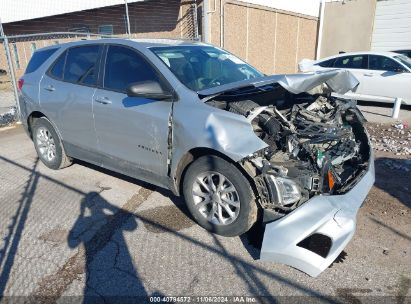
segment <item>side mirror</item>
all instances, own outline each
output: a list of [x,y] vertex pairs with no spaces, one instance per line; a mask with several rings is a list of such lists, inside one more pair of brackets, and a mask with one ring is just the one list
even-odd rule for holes
[[158,100],[162,100],[171,99],[173,98],[173,94],[170,92],[164,91],[160,84],[158,82],[152,81],[144,81],[142,82],[134,83],[130,85],[127,89],[127,95],[130,97],[139,97]]

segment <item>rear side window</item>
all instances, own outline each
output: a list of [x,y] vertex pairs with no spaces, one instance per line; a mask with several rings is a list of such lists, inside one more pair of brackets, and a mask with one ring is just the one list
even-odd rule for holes
[[124,92],[130,84],[143,81],[155,81],[160,83],[159,77],[152,67],[147,62],[147,61],[134,51],[128,48],[117,46],[109,46],[106,59],[104,82],[104,88]]
[[368,56],[361,55],[357,55],[355,56],[347,56],[338,58],[335,60],[334,67],[338,68],[353,69],[366,69],[366,57]]
[[25,74],[27,74],[31,73],[35,71],[52,55],[58,50],[58,48],[54,48],[52,49],[42,50],[34,52],[32,57],[26,69]]
[[97,65],[99,54],[99,45],[89,45],[87,46],[75,47],[68,50],[68,52],[64,69],[63,80],[69,82],[93,85],[97,84]]

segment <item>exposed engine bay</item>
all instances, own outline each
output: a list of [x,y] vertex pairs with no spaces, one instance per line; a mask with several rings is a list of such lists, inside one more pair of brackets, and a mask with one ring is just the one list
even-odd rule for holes
[[335,98],[328,94],[292,94],[282,89],[282,98],[273,98],[271,94],[264,93],[265,98],[255,97],[251,94],[227,95],[205,101],[210,105],[246,117],[251,123],[254,133],[269,146],[245,158],[240,163],[254,181],[260,204],[265,209],[271,210],[277,216],[283,216],[290,212],[312,197],[319,194],[343,194],[352,188],[368,167],[370,149],[366,132],[363,126],[365,120],[353,101]]

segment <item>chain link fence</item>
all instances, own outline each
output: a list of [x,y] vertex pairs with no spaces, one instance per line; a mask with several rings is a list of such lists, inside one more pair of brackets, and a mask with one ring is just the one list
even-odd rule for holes
[[[18,90],[17,86],[18,80],[24,73],[33,53],[38,49],[48,46],[81,40],[96,39],[111,37],[138,38],[152,38],[199,39],[199,18],[197,1],[171,1],[160,0],[129,3],[127,9],[122,5],[104,7],[35,19],[8,23],[3,24],[4,36],[0,35],[0,127],[13,123],[18,118]],[[46,32],[51,28],[62,31],[56,32]]]
[[13,88],[12,78],[10,72],[13,67],[8,64],[6,53],[6,41],[2,38],[0,38],[0,127],[13,123],[16,119],[16,101]]

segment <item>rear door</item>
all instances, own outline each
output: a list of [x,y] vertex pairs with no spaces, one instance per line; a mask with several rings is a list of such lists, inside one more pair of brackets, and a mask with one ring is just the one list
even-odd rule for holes
[[95,123],[100,152],[104,155],[103,163],[105,167],[125,173],[153,183],[163,184],[156,176],[167,177],[168,123],[172,105],[171,101],[161,101],[137,97],[127,97],[126,90],[130,84],[143,81],[156,81],[167,87],[165,82],[154,67],[139,53],[134,49],[120,45],[110,45],[106,48],[104,71],[104,76],[101,83],[102,88],[98,89],[94,96],[93,107]]
[[359,54],[360,55],[353,55],[338,57],[334,62],[332,67],[337,68],[345,69],[349,71],[358,79],[360,83],[354,90],[347,93],[344,95],[355,98],[360,98],[363,91],[364,86],[363,81],[366,76],[367,78],[367,55],[363,55]]
[[93,158],[97,149],[97,140],[95,132],[92,109],[92,103],[97,84],[99,62],[101,47],[97,44],[72,47],[68,49],[61,54],[44,76],[40,84],[40,99],[41,107],[45,113],[57,127],[62,137],[66,151],[69,155],[89,160],[93,162]]
[[43,50],[39,50],[34,53],[29,62],[24,75],[22,77],[23,85],[20,90],[20,97],[19,99],[21,115],[23,117],[27,117],[31,112],[35,108],[39,101],[38,99],[39,95],[39,83],[42,77],[42,73],[40,68],[54,53],[58,51],[58,47]]

